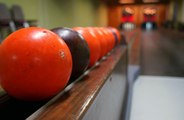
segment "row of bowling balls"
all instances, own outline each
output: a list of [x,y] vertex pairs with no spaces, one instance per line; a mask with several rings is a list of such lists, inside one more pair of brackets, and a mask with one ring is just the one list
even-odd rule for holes
[[65,88],[67,84],[75,80],[80,76],[89,68],[95,65],[96,62],[98,61],[120,43],[120,35],[119,31],[115,28],[111,27],[80,27],[70,28],[60,27],[49,30],[47,29],[35,27],[31,27],[25,28],[15,31],[6,38],[3,41],[0,45],[0,83],[3,88],[9,95],[13,97],[21,100],[32,101],[37,101],[49,99]]

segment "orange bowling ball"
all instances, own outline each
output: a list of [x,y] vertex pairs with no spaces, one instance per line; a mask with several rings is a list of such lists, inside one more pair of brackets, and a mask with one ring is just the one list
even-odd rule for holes
[[111,49],[109,50],[111,50],[115,47],[116,41],[112,32],[107,28],[105,28],[108,34],[111,44]]
[[105,27],[100,27],[100,29],[103,33],[104,35],[103,39],[104,37],[104,39],[107,43],[107,53],[111,51],[113,46],[112,40],[111,39],[111,35],[110,37],[109,33]]
[[76,27],[72,29],[75,30],[83,36],[87,43],[89,47],[90,51],[90,58],[89,67],[91,67],[99,60],[101,52],[101,47],[99,41],[98,41],[96,36],[95,36],[94,32],[93,32],[86,28]]
[[101,58],[106,55],[107,51],[107,42],[104,38],[103,34],[99,28],[98,27],[94,27],[96,28],[93,28],[93,30],[96,36],[98,36],[98,41],[100,42],[101,48],[101,53],[100,58]]
[[5,91],[10,95],[18,99],[29,101],[38,101],[48,99],[52,97],[61,91],[66,85],[70,77],[72,69],[72,59],[70,51],[65,42],[59,37],[54,33],[46,29],[34,27],[25,28],[18,30],[10,35],[2,42],[0,50],[0,82]]

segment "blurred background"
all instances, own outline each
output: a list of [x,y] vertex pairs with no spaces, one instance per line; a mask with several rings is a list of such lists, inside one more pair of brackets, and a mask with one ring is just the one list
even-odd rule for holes
[[145,21],[150,21],[154,22],[158,27],[163,26],[173,28],[182,29],[183,24],[184,20],[184,1],[180,0],[175,1],[173,0],[66,0],[33,0],[29,1],[25,0],[0,0],[3,3],[7,5],[10,10],[13,5],[19,5],[22,9],[26,20],[36,20],[38,25],[45,28],[52,28],[60,26],[72,27],[77,26],[109,26],[118,27],[122,28],[122,24],[126,22],[132,22],[134,26],[132,27],[141,27]]

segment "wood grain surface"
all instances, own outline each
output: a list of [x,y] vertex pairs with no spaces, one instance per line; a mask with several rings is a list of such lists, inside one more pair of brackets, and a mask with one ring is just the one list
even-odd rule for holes
[[81,119],[90,106],[100,90],[115,67],[115,66],[122,56],[125,55],[127,49],[124,47],[120,46],[116,48],[115,48],[111,54],[104,59],[100,61],[97,65],[87,71],[86,72],[82,77],[75,82],[66,87],[66,89],[52,99],[33,114],[29,117],[28,116],[27,120],[33,120],[31,119],[38,120],[76,120]]

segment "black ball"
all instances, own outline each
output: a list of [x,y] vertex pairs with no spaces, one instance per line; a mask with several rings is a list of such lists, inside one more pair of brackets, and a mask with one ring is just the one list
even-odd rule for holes
[[80,33],[77,32],[69,28],[62,27],[58,27],[51,30],[52,31],[58,35],[59,37],[63,39],[69,48],[72,56],[73,65],[72,72],[69,83],[73,82],[75,80],[84,73],[88,66],[90,57],[90,51],[88,46],[85,40]]

